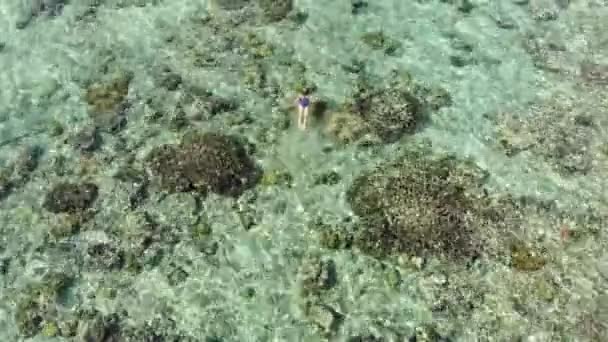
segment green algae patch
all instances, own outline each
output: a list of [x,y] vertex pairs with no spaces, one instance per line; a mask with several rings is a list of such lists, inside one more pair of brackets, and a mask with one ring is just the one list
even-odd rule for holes
[[114,74],[109,80],[100,81],[93,83],[86,89],[85,98],[86,102],[89,104],[91,112],[97,114],[115,111],[125,100],[128,93],[129,85],[133,76],[131,73],[121,73],[123,72]]
[[522,243],[513,243],[511,246],[511,266],[515,269],[519,271],[526,271],[528,272],[537,271],[543,268],[547,262],[545,257],[542,252],[539,251]]
[[267,187],[284,185],[290,187],[293,182],[293,176],[289,172],[278,169],[273,170],[269,170],[263,173],[260,183],[263,186]]

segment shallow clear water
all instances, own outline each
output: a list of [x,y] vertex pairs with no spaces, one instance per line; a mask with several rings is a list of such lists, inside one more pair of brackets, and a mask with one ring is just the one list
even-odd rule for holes
[[[608,40],[605,28],[606,1],[518,0],[407,1],[121,0],[66,2],[59,0],[8,0],[0,4],[0,332],[0,341],[406,341],[602,341],[608,334],[608,255],[606,248],[608,137]],[[405,248],[389,252],[390,237],[378,243],[381,256],[362,248],[373,239],[373,223],[354,208],[351,189],[363,175],[406,177],[417,170],[407,152],[420,147],[432,161],[446,154],[469,160],[486,175],[479,189],[466,189],[476,205],[489,210],[484,201],[506,204],[498,222],[472,224],[484,251],[473,260],[448,257],[404,238]],[[368,199],[390,229],[396,230],[400,223],[435,213],[435,207],[423,207],[414,216],[391,180]],[[306,129],[298,129],[296,100],[303,87],[310,87],[313,104]],[[333,248],[329,236],[335,230],[359,237],[350,245]],[[403,126],[412,107],[421,110],[413,126]],[[387,162],[402,161],[406,171],[394,171]],[[249,166],[258,172],[247,184]],[[398,138],[382,139],[387,130]]]

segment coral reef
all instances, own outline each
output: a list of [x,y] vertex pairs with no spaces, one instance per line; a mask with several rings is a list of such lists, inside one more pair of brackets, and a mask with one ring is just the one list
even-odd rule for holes
[[557,171],[564,175],[573,174],[586,174],[593,170],[594,166],[606,161],[601,152],[606,142],[603,132],[608,122],[599,113],[605,112],[608,107],[608,102],[603,97],[601,90],[587,89],[582,89],[579,94],[560,94],[532,106],[527,112],[521,113],[499,112],[494,119],[497,125],[495,131],[500,145],[508,156],[512,156],[524,151],[528,151],[543,158]]
[[135,326],[128,324],[129,317],[127,313],[114,313],[105,315],[97,311],[82,312],[81,315],[82,340],[99,342],[106,341],[122,341],[126,342],[147,341],[176,341],[193,342],[196,340],[180,332],[175,328],[175,323],[168,318],[158,319],[148,321],[141,325]]
[[43,207],[47,210],[54,213],[71,213],[83,211],[91,206],[98,196],[98,186],[92,183],[72,183],[62,182],[55,185],[47,194],[44,200]]
[[19,332],[24,336],[29,337],[33,336],[42,331],[47,335],[56,330],[56,324],[55,320],[57,316],[56,302],[61,292],[70,285],[73,279],[67,275],[62,273],[47,273],[40,282],[28,286],[20,295],[17,304],[15,315],[15,319]]
[[351,336],[346,339],[346,342],[384,342],[387,340],[385,339],[372,334],[367,334],[369,335],[357,335]]
[[313,302],[307,302],[305,308],[305,312],[311,322],[317,326],[325,336],[330,336],[335,333],[344,319],[344,315],[339,312],[331,306],[326,304]]
[[420,100],[415,97],[409,90],[396,85],[392,85],[385,88],[381,88],[359,87],[353,105],[352,110],[363,118],[370,127],[373,132],[377,135],[385,142],[394,142],[407,132],[412,132],[421,119],[422,111]]
[[393,86],[383,89],[359,88],[355,96],[354,111],[360,115],[371,128],[373,132],[377,135],[385,142],[392,142],[398,140],[404,133],[411,132],[419,122],[421,113],[421,104],[419,100],[407,90]]
[[385,54],[390,55],[394,55],[398,52],[401,47],[401,43],[394,39],[389,38],[383,31],[374,31],[370,32],[367,32],[361,36],[362,42],[371,48],[375,50],[382,50]]
[[451,96],[445,89],[438,87],[431,87],[414,81],[411,75],[405,72],[394,71],[389,81],[380,86],[372,86],[370,79],[361,65],[356,69],[359,78],[351,101],[344,104],[337,110],[330,114],[326,123],[325,132],[336,142],[344,144],[356,142],[361,144],[372,145],[380,143],[390,143],[398,140],[404,135],[413,133],[428,120],[429,113],[451,104]]
[[330,249],[344,249],[352,247],[353,241],[353,236],[347,231],[338,227],[323,227],[327,229],[322,229],[320,236],[320,244],[324,247]]
[[339,112],[330,113],[328,120],[325,127],[325,131],[335,142],[342,144],[349,144],[359,140],[371,131],[368,124],[359,116],[348,111],[341,111]]
[[598,295],[593,299],[593,303],[578,318],[578,328],[581,332],[582,336],[588,337],[590,341],[602,341],[608,334],[608,294],[604,293]]
[[337,283],[336,268],[334,262],[330,259],[324,260],[317,257],[312,257],[304,260],[298,273],[300,290],[303,297],[307,297],[320,295],[320,293],[333,287]]
[[272,44],[267,41],[263,39],[258,35],[253,32],[246,32],[243,37],[240,38],[243,48],[247,51],[247,55],[255,59],[259,59],[268,58],[272,56],[274,52],[275,48]]
[[121,269],[124,265],[125,260],[124,251],[120,250],[115,244],[102,242],[104,243],[97,243],[87,246],[84,263],[92,269],[106,271]]
[[[160,0],[23,0],[30,17],[16,22],[21,29],[39,15],[57,16],[66,3],[66,17],[21,31],[22,38],[38,38],[41,50],[26,51],[28,45],[0,44],[0,61],[10,66],[0,112],[1,144],[0,198],[10,196],[0,203],[0,296],[2,316],[13,315],[0,329],[3,340],[67,340],[100,342],[261,340],[420,341],[476,340],[491,336],[498,340],[599,339],[607,335],[608,299],[601,282],[608,277],[608,261],[597,272],[593,266],[605,252],[604,223],[580,220],[565,209],[576,196],[584,197],[579,206],[591,208],[608,162],[605,88],[608,83],[608,65],[600,53],[605,41],[587,36],[588,24],[564,33],[563,40],[542,35],[543,28],[577,18],[584,4],[563,16],[568,0],[515,0],[503,5],[507,16],[494,17],[494,2],[455,0],[401,2],[398,6],[372,1],[214,0],[199,2],[164,2]],[[506,104],[528,106],[526,88],[548,95],[556,85],[570,94],[535,107],[526,115],[498,117],[500,144],[510,156],[524,151],[513,164],[487,147],[487,123],[476,119],[486,110]],[[484,187],[487,174],[470,161],[411,147],[428,116],[444,114],[421,138],[455,152],[479,157],[497,175]],[[558,203],[530,209],[496,193],[520,179],[532,190],[562,197]],[[296,92],[312,93],[310,131],[289,130]],[[529,156],[539,154],[563,173],[580,175],[559,183],[554,174],[527,180],[538,163]],[[534,70],[520,50],[507,51],[533,21],[537,35],[526,48],[543,70]],[[387,69],[406,64],[423,79],[441,78],[447,89],[415,81],[409,73]],[[454,91],[468,117],[438,110],[453,103],[448,89]],[[528,6],[532,18],[510,17],[516,5]],[[430,15],[429,20],[403,22],[403,15]],[[338,145],[317,136],[317,121]],[[80,102],[73,98],[73,85],[83,86]],[[404,52],[403,39],[408,39],[408,57],[390,58]],[[563,86],[557,78],[565,75],[576,84]],[[555,83],[545,89],[533,88],[545,79]],[[112,10],[153,4],[163,7]],[[602,13],[597,15],[596,31],[603,27]],[[23,55],[32,68],[15,63]],[[458,21],[473,10],[471,20]],[[40,112],[53,121],[38,120]]]
[[174,91],[178,89],[183,82],[183,79],[181,75],[168,66],[166,65],[161,68],[156,76],[156,82],[159,87],[166,89],[169,91]]
[[120,319],[117,313],[104,316],[96,312],[94,313],[89,313],[90,318],[83,320],[82,338],[86,341],[105,341],[120,340]]
[[330,259],[323,259],[317,256],[313,256],[304,259],[302,264],[298,272],[298,285],[302,299],[302,309],[307,319],[318,327],[324,335],[328,336],[334,334],[343,320],[345,315],[339,313],[333,306],[324,303],[323,297],[324,293],[336,285],[337,279],[336,271],[334,262]]
[[[110,265],[132,273],[138,273],[145,269],[157,267],[167,254],[170,254],[174,246],[179,240],[179,236],[183,229],[187,229],[190,227],[178,227],[159,224],[152,215],[144,211],[136,211],[129,215],[125,223],[112,228],[111,234],[114,240],[103,246],[107,248],[101,251],[101,254],[106,254],[108,258],[112,258],[115,262]],[[100,263],[95,254],[91,255],[89,254],[86,259],[92,261],[91,265],[101,268],[106,264]],[[118,240],[125,245],[119,245]]]
[[89,85],[86,90],[84,98],[89,106],[89,114],[97,128],[109,132],[115,132],[124,126],[126,120],[124,112],[128,104],[126,100],[129,89],[129,85],[134,75],[130,72],[122,71],[116,71],[105,78]]
[[264,172],[260,182],[261,186],[272,186],[283,185],[291,188],[293,181],[293,176],[287,171],[279,169],[275,169],[273,170],[269,170]]
[[536,271],[542,269],[545,265],[547,261],[545,256],[541,252],[523,244],[522,242],[518,242],[511,245],[511,264],[516,270],[523,271]]
[[201,87],[187,86],[183,86],[183,90],[177,98],[175,102],[168,102],[164,96],[155,95],[148,97],[145,101],[150,110],[145,119],[150,123],[164,123],[171,129],[175,131],[179,131],[189,126],[190,120],[195,121],[210,120],[223,113],[229,112],[238,109],[239,104],[234,100],[217,96],[210,91]]
[[355,213],[362,218],[363,228],[355,235],[354,244],[364,251],[376,256],[397,253],[425,256],[429,255],[448,256],[453,260],[475,257],[484,250],[484,246],[474,212],[479,200],[469,195],[469,191],[479,191],[484,174],[472,165],[450,156],[432,158],[419,151],[408,151],[397,161],[381,165],[375,170],[357,177],[347,192],[347,197]]
[[96,127],[87,126],[80,130],[74,135],[73,139],[73,143],[74,147],[77,151],[85,153],[94,151],[98,149],[102,143],[102,139]]
[[293,10],[293,0],[257,0],[258,5],[262,11],[264,18],[271,22],[274,22],[282,20],[287,17],[289,13]]
[[316,185],[335,185],[339,183],[341,179],[341,175],[335,171],[332,170],[314,175],[314,179],[313,184]]
[[159,181],[161,188],[170,192],[178,192],[195,191],[205,194],[209,191],[219,194],[235,196],[256,184],[262,174],[250,157],[243,143],[234,137],[215,133],[194,133],[185,136],[180,144],[176,146],[170,145],[163,145],[152,150],[147,158],[147,166],[151,174]]
[[24,186],[29,181],[32,176],[32,174],[37,168],[41,157],[44,151],[40,146],[33,145],[35,146],[26,146],[22,148],[15,159],[11,161],[8,165],[0,169],[0,199],[3,199],[17,189]]

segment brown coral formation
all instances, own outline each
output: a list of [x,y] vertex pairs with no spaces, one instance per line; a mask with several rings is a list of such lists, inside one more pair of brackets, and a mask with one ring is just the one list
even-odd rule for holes
[[428,114],[452,103],[451,96],[445,89],[438,87],[431,87],[415,82],[409,73],[401,74],[395,71],[391,77],[391,81],[382,86],[372,86],[366,75],[361,75],[353,95],[352,100],[345,104],[338,110],[329,116],[326,127],[326,133],[339,143],[351,143],[356,142],[366,144],[391,143],[399,140],[402,136],[413,133],[422,126],[428,117]]
[[80,184],[63,182],[54,186],[46,196],[43,205],[44,208],[53,213],[74,213],[82,211],[90,207],[96,199],[98,195],[98,187],[92,183],[84,183]]
[[354,102],[351,107],[351,111],[361,117],[370,128],[372,132],[385,142],[393,142],[397,140],[404,134],[413,131],[420,119],[422,112],[421,103],[409,90],[397,85],[392,85],[384,88],[360,88],[356,93]]
[[178,192],[195,191],[203,193],[212,192],[224,195],[238,195],[256,183],[260,177],[260,171],[250,157],[243,143],[234,137],[215,133],[186,135],[179,145],[163,145],[152,150],[147,158],[147,165],[150,172],[158,181],[161,187],[170,192]]
[[86,90],[85,99],[89,107],[89,114],[98,128],[111,132],[120,129],[124,125],[125,119],[123,111],[126,107],[126,98],[128,94],[129,85],[133,77],[132,73],[126,72],[117,72],[108,79],[93,83]]
[[358,230],[353,243],[365,252],[377,256],[403,253],[407,255],[426,256],[447,256],[453,259],[471,258],[483,253],[485,246],[480,227],[485,221],[477,208],[484,207],[484,199],[470,195],[479,192],[484,173],[472,165],[450,156],[444,156],[433,158],[426,156],[420,150],[407,153],[396,161],[382,165],[375,170],[357,177],[346,194],[354,212],[362,219],[364,229]]
[[258,0],[257,2],[262,12],[265,19],[271,22],[274,22],[282,20],[287,17],[289,13],[293,10],[293,0]]

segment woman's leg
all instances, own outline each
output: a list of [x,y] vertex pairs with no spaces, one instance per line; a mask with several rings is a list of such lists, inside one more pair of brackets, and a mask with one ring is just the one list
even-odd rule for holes
[[298,106],[298,128],[301,129],[302,129],[302,124],[303,112],[303,108],[300,106]]
[[306,129],[307,123],[308,114],[309,110],[307,106],[303,111],[303,115],[302,128],[305,129]]

